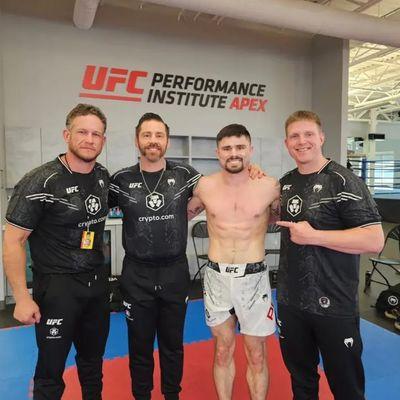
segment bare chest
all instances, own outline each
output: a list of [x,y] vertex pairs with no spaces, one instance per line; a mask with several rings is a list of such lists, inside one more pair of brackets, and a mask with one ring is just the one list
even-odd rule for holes
[[238,191],[226,191],[220,190],[209,195],[205,201],[207,212],[210,216],[225,219],[245,219],[249,220],[254,218],[258,218],[266,214],[267,206],[267,202],[265,197],[252,191],[246,191],[242,192]]

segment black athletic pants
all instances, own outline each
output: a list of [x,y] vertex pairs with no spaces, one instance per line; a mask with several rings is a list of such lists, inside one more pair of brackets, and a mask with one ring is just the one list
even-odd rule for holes
[[363,366],[361,358],[362,350],[362,344],[359,327],[359,317],[329,317],[308,313],[289,306],[278,304],[278,322],[281,350],[285,364],[291,376],[293,394],[295,400],[318,400],[318,392],[319,375],[317,371],[320,351],[325,372],[331,390],[336,400],[363,400],[365,383]]
[[176,259],[151,263],[129,260],[125,257],[122,274],[121,283],[127,321],[129,344],[130,369],[132,382],[132,392],[136,400],[150,400],[153,387],[153,376],[154,364],[153,353],[155,336],[157,335],[160,362],[161,378],[161,389],[166,400],[179,400],[180,385],[183,372],[183,332],[190,278],[186,256],[182,256]]
[[33,400],[57,400],[61,399],[65,386],[62,376],[65,368],[65,362],[73,342],[77,351],[76,362],[84,400],[100,400],[102,388],[102,360],[109,329],[108,277],[106,272],[103,268],[95,273],[63,274],[50,274],[40,275],[34,272],[33,289],[33,297],[40,307],[41,317],[40,323],[35,326],[38,356],[34,379]]

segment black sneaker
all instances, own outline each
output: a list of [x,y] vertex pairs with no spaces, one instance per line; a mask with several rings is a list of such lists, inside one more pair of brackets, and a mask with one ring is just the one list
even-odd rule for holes
[[179,400],[179,394],[177,393],[166,393],[168,394],[164,394],[164,399],[167,400]]
[[400,331],[400,317],[398,317],[394,323],[395,330],[396,329]]
[[390,319],[397,320],[400,316],[400,310],[397,308],[393,308],[393,309],[385,311],[384,313],[385,317],[389,318]]

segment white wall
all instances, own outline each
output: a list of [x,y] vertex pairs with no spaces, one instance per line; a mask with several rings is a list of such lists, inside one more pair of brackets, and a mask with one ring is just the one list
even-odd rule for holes
[[[398,121],[391,122],[387,121],[377,121],[377,127],[375,133],[384,133],[387,139],[395,139],[400,137],[400,122]],[[348,126],[347,137],[356,137],[354,136],[366,137],[370,132],[370,127],[368,121],[349,121]]]
[[[399,160],[400,158],[400,122],[393,122],[379,121],[377,123],[377,127],[374,133],[381,133],[385,134],[385,141],[376,141],[375,146],[375,152],[393,152],[394,159]],[[368,134],[373,132],[370,132],[370,124],[366,121],[349,121],[348,126],[347,137],[359,137],[368,138]]]
[[[283,125],[287,116],[295,110],[311,108],[312,88],[311,43],[307,39],[274,33],[268,34],[206,23],[198,24],[189,21],[177,22],[176,17],[164,18],[140,12],[101,6],[94,27],[88,31],[80,31],[72,25],[72,1],[60,0],[57,7],[43,1],[33,2],[21,0],[21,7],[16,2],[6,1],[3,5],[19,7],[16,16],[4,10],[0,18],[1,55],[3,62],[0,71],[0,93],[3,97],[4,116],[0,113],[0,128],[5,127],[8,146],[5,150],[11,175],[15,167],[24,172],[40,163],[51,159],[64,150],[61,134],[67,113],[77,102],[90,102],[100,107],[107,115],[109,124],[107,146],[100,159],[111,171],[133,163],[133,131],[139,117],[145,112],[152,111],[161,114],[172,129],[172,133],[214,137],[224,125],[235,122],[245,124],[254,137],[260,137],[262,167],[277,178],[294,166],[283,145],[284,132]],[[93,99],[79,98],[84,69],[89,64],[156,72],[198,76],[233,81],[257,82],[266,85],[267,112],[258,112],[210,109]],[[51,15],[60,12],[56,17]]]
[[368,135],[369,131],[369,123],[365,121],[351,121],[351,119],[348,123],[346,135],[348,137],[364,137],[364,138]]
[[346,138],[348,83],[348,68],[349,62],[348,41],[335,38],[317,35],[313,39],[312,54],[313,66],[313,76],[312,109],[320,116],[325,134],[324,155],[344,165],[346,160]]
[[[120,166],[110,163],[111,169],[131,163],[131,148],[133,128],[141,114],[150,110],[161,114],[172,128],[172,133],[213,136],[226,124],[236,122],[245,124],[253,135],[270,139],[271,145],[263,164],[264,168],[273,167],[273,175],[279,175],[293,165],[283,150],[283,121],[294,109],[311,107],[311,68],[308,44],[294,39],[285,39],[284,46],[271,42],[255,43],[251,34],[246,41],[246,32],[237,34],[240,40],[221,34],[219,27],[209,27],[212,31],[202,35],[185,32],[180,36],[178,26],[168,33],[153,27],[131,29],[112,26],[112,15],[107,19],[104,15],[102,25],[87,31],[78,30],[70,23],[53,21],[3,14],[2,25],[4,69],[3,73],[5,121],[6,130],[12,132],[14,128],[29,128],[29,133],[23,129],[25,137],[40,135],[40,139],[32,138],[32,152],[38,152],[37,142],[43,147],[42,162],[49,160],[64,148],[61,137],[66,113],[79,101],[90,102],[101,107],[109,119],[109,146],[118,151]],[[265,112],[238,111],[126,102],[78,98],[86,64],[206,77],[234,81],[256,82],[267,84],[266,97],[269,101]],[[107,165],[107,158],[105,153],[99,160]]]
[[394,123],[386,122],[379,122],[375,133],[385,133],[385,141],[376,141],[376,152],[393,152],[393,156],[395,160],[400,160],[400,122],[392,122]]

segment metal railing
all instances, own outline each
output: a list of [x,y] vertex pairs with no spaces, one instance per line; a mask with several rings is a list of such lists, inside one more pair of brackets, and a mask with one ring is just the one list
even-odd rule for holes
[[400,160],[386,159],[369,160],[365,157],[348,157],[347,167],[364,180],[371,193],[380,193],[380,194],[400,192]]

